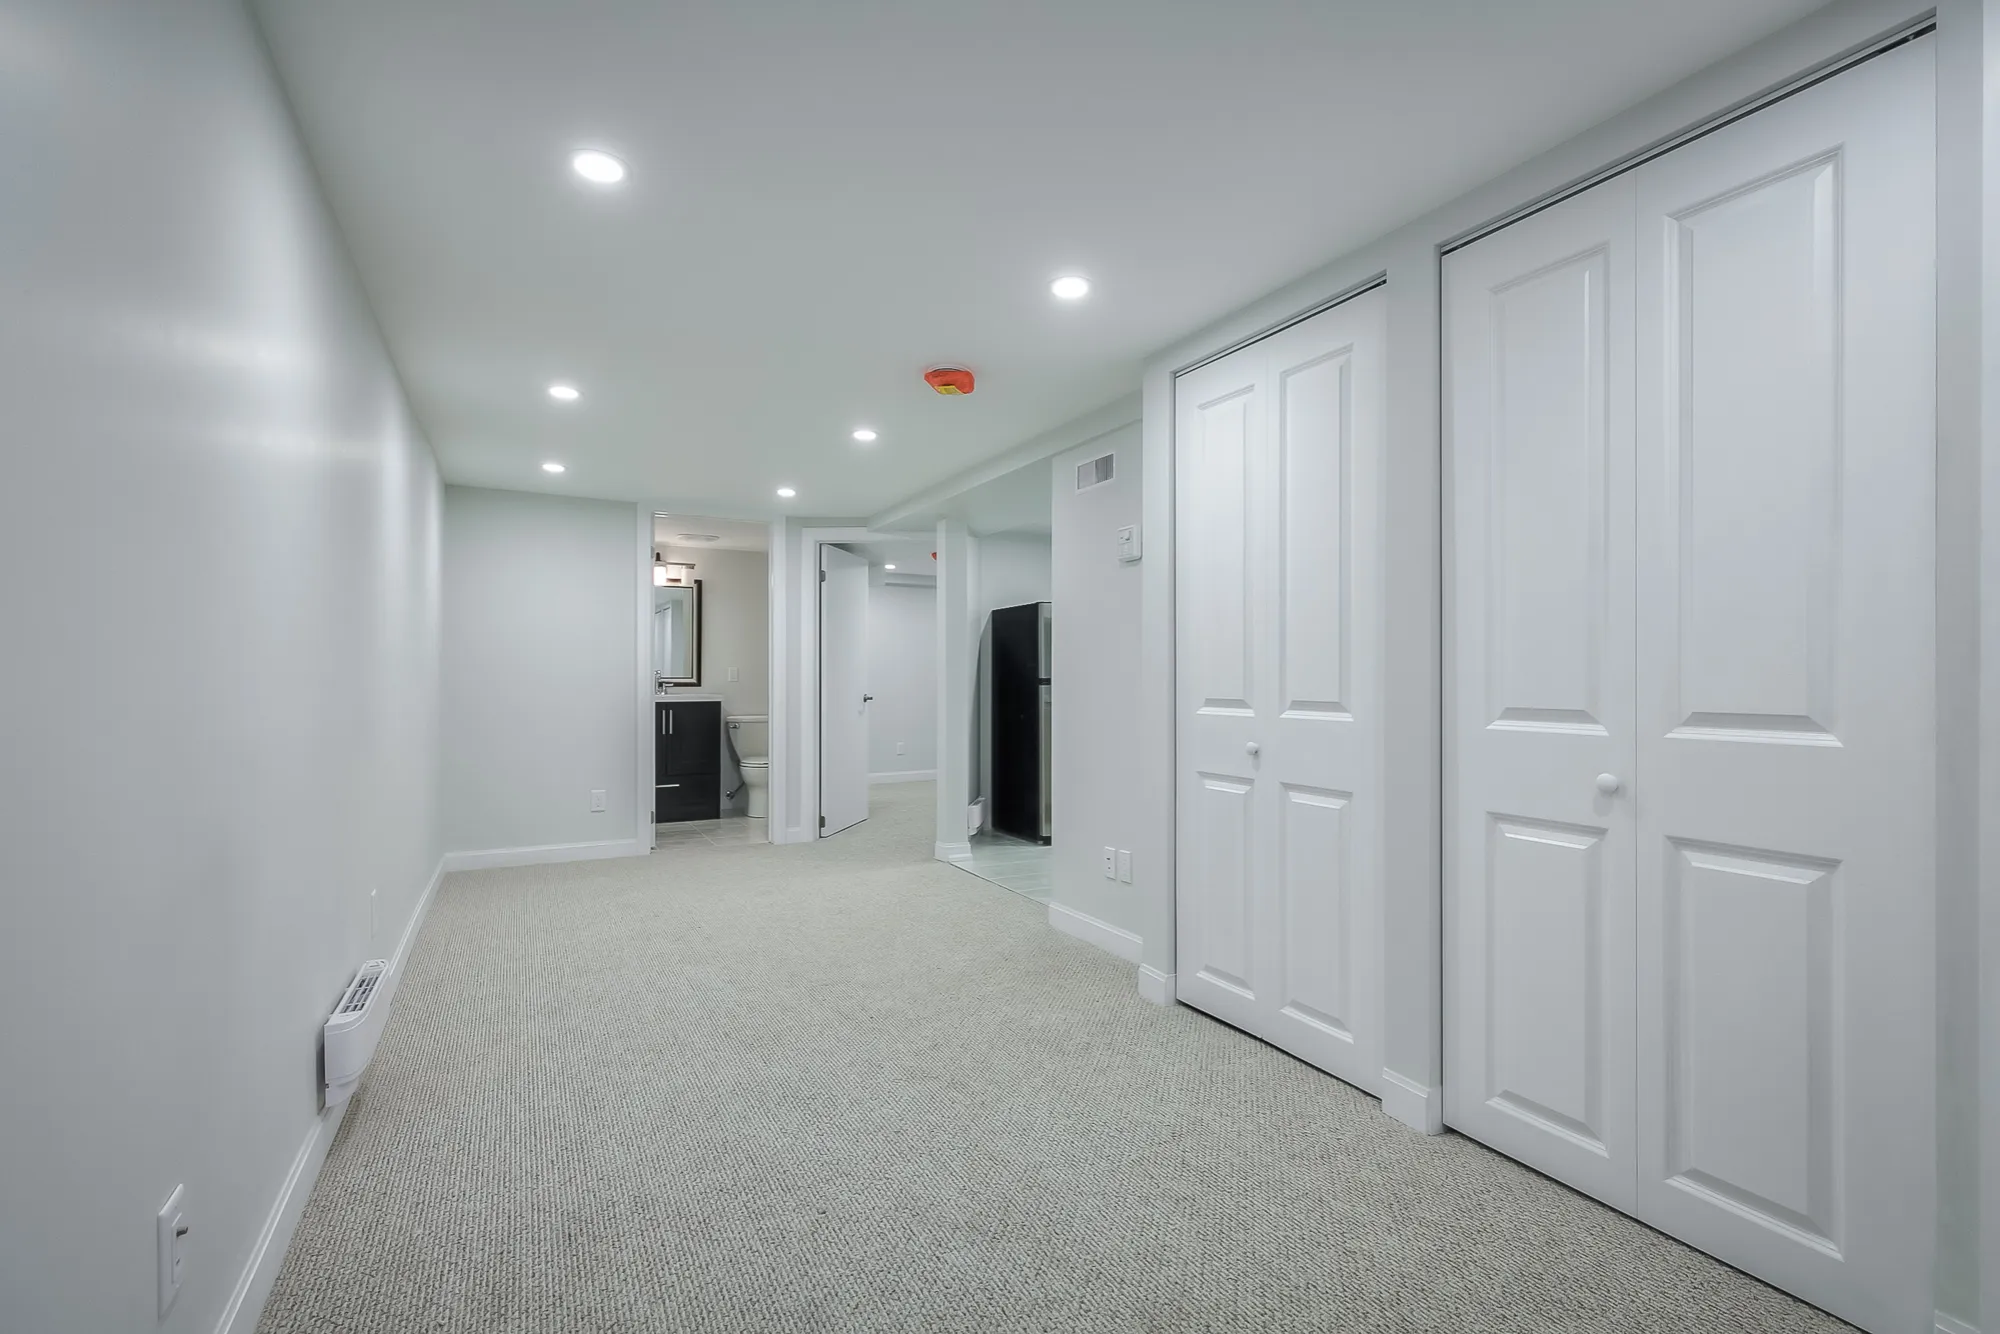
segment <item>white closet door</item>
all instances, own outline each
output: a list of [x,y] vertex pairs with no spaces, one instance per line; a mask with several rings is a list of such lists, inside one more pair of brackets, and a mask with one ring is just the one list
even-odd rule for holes
[[1181,377],[1177,385],[1178,889],[1177,996],[1369,1090],[1379,1086],[1379,517],[1385,301],[1374,291]]
[[1629,1210],[1635,1197],[1633,956],[1634,562],[1633,474],[1633,183],[1627,177],[1560,204],[1448,257],[1445,267],[1446,445],[1453,478],[1455,685],[1445,953],[1446,1120],[1466,1133],[1583,1190]]
[[1638,175],[1640,601],[1638,822],[1640,1214],[1657,1225],[1873,1330],[1928,1329],[1934,1206],[1934,145],[1931,43],[1886,55],[1645,167]]

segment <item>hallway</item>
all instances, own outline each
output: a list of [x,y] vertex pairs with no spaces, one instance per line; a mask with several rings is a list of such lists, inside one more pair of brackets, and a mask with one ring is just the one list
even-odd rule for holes
[[265,1334],[727,1330],[1833,1330],[1840,1323],[1455,1135],[1427,1140],[1389,1119],[1364,1095],[1185,1007],[1155,1008],[1136,995],[1129,967],[1047,927],[1041,906],[928,858],[930,786],[880,787],[869,822],[820,846],[680,846],[648,858],[456,874],[439,891],[374,1065],[346,1117],[259,1328]]

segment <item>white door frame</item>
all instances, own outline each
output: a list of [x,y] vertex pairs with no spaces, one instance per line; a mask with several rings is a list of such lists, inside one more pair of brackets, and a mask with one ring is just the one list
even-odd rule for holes
[[[771,731],[773,748],[772,793],[775,798],[784,787],[783,799],[772,804],[768,833],[771,842],[816,842],[819,816],[820,608],[818,576],[821,544],[866,541],[881,536],[860,525],[827,525],[795,529],[796,547],[783,555],[790,560],[800,594],[797,607],[783,607],[781,599],[773,597],[772,637],[775,656],[781,635],[791,632],[799,649],[786,677],[774,667],[772,699],[785,699],[783,712],[773,709]],[[797,775],[802,809],[790,811],[789,779]],[[797,682],[797,716],[792,715],[790,688]]]
[[[651,652],[653,605],[652,567],[654,547],[654,520],[657,515],[701,513],[707,517],[729,518],[689,501],[658,501],[639,504],[637,516],[637,558],[641,566],[636,611],[635,753],[636,837],[640,848],[657,850],[652,800],[644,795],[654,787],[656,757],[654,749],[655,699]],[[767,678],[769,685],[773,774],[781,773],[776,749],[781,686],[779,644],[774,633],[767,648]],[[778,544],[782,523],[775,524],[766,548],[767,570],[772,577],[769,602],[774,632],[782,606],[779,594],[783,551]],[[775,805],[768,825],[774,834],[778,825]],[[776,780],[770,797],[776,801]]]
[[[1442,249],[1552,198],[1567,195],[1684,137],[1932,22],[1920,0],[1841,0],[1241,311],[1165,349],[1147,362],[1142,393],[1146,557],[1142,571],[1143,731],[1135,773],[1144,801],[1140,991],[1155,1002],[1171,1002],[1174,984],[1174,580],[1174,375],[1314,311],[1385,273],[1389,291],[1389,459],[1384,481],[1387,588],[1385,736],[1384,787],[1390,833],[1384,844],[1384,1111],[1433,1134],[1442,1129],[1442,913],[1448,819],[1441,777],[1450,761],[1445,664],[1452,597],[1442,578],[1451,558],[1443,520],[1452,498],[1441,457],[1440,275]],[[1996,0],[1957,0],[1935,17],[1945,40],[1977,42],[1967,11]],[[1976,267],[1957,254],[1940,262],[1941,286],[1975,285]],[[1946,694],[1939,701],[1941,720],[1972,701]],[[1954,96],[1940,64],[1940,98]],[[1977,452],[1977,434],[1951,445]]]

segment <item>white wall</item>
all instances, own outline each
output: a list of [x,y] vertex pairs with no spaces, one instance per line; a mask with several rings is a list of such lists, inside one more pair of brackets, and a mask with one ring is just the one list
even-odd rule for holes
[[[7,406],[7,482],[0,486],[0,593],[10,644],[0,662],[0,879],[6,905],[0,960],[12,1000],[0,1009],[0,1324],[11,1331],[214,1331],[234,1301],[247,1334],[274,1268],[237,1294],[295,1162],[301,1205],[335,1121],[319,1113],[318,1028],[360,961],[395,951],[435,870],[440,486],[255,33],[237,0],[17,0],[6,7],[0,178],[11,182],[0,244],[0,379]],[[184,1184],[194,1232],[182,1290],[168,1320],[156,1323],[154,1215],[176,1184]],[[296,1215],[279,1213],[274,1266]]]
[[884,582],[884,573],[878,567],[870,571],[868,627],[870,669],[869,690],[875,697],[869,708],[870,774],[879,777],[932,773],[936,770],[937,697],[936,589],[934,580],[920,585]]
[[[1139,644],[1141,600],[1140,565],[1119,562],[1116,529],[1139,522],[1141,507],[1141,432],[1136,422],[1060,456],[1053,463],[1052,596],[1058,612],[1053,640],[1053,904],[1137,937],[1143,926],[1136,886],[1102,876],[1101,847],[1132,849],[1145,819],[1134,767],[1143,723],[1135,684],[1143,673]],[[1075,466],[1108,453],[1115,454],[1114,478],[1080,493],[1075,488]]]
[[[444,492],[444,554],[442,815],[447,849],[456,854],[559,848],[584,856],[636,853],[638,730],[634,710],[638,633],[636,610],[642,576],[635,505],[454,486]],[[590,811],[591,791],[606,791],[606,811]]]

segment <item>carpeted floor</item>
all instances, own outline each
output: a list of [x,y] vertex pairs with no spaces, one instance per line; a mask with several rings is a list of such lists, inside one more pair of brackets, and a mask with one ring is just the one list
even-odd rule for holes
[[819,846],[689,844],[648,858],[454,875],[442,886],[400,991],[392,1024],[331,1152],[260,1325],[261,1334],[469,1334],[658,1331],[1825,1331],[1848,1327],[1457,1136],[1424,1138],[1387,1119],[1366,1096],[1190,1009],[1144,1003],[1127,965],[1048,928],[1042,906],[930,859],[930,787],[878,787],[874,819]]

